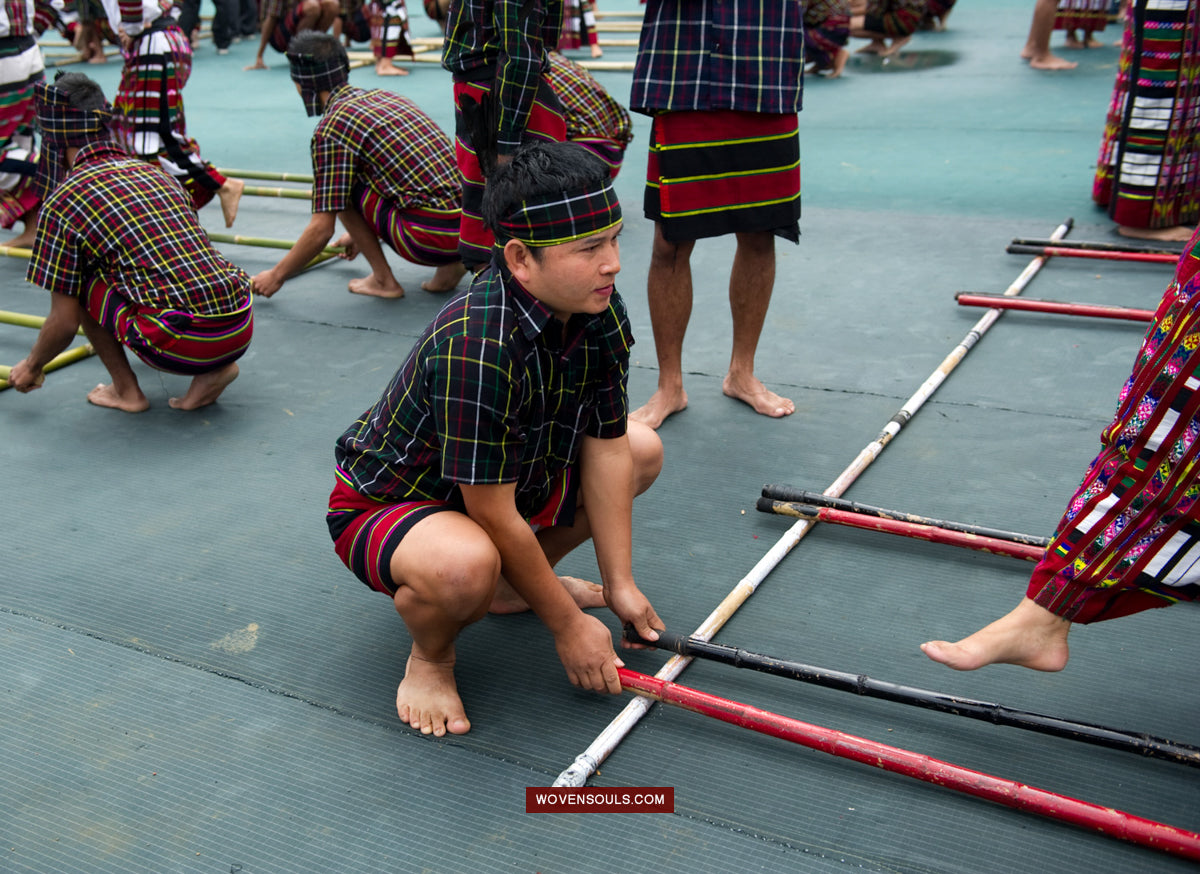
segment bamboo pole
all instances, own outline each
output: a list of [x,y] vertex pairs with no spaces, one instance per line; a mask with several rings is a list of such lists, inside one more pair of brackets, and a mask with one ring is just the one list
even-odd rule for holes
[[963,306],[974,306],[993,307],[1054,314],[1091,317],[1140,322],[1151,322],[1155,311],[1110,305],[1061,302],[1038,299],[998,299],[994,295],[962,292],[955,295],[957,303]]
[[[48,373],[95,354],[94,348],[88,343],[80,346],[69,349],[53,358],[43,369],[43,373]],[[10,387],[8,376],[11,371],[11,367],[4,367],[0,375],[0,390],[4,390]]]
[[820,507],[801,503],[776,501],[766,498],[759,498],[756,506],[757,510],[805,519],[890,534],[1035,562],[1040,561],[1044,554],[1044,548],[973,534],[947,530],[938,527],[885,518],[861,515],[828,507]]
[[32,250],[28,248],[15,247],[4,245],[0,245],[0,255],[11,257],[30,259],[32,255]]
[[839,509],[854,513],[938,527],[944,529],[1038,546],[1043,549],[1049,546],[1051,538],[965,523],[943,520],[875,506],[869,504],[832,497],[815,492],[780,485],[768,484],[762,488],[762,497],[785,502],[796,502]]
[[[25,314],[8,311],[0,310],[0,323],[10,324],[17,326],[39,329],[46,322],[46,317]],[[86,334],[81,327],[75,333],[82,336]]]
[[[859,452],[856,458],[824,492],[839,498],[869,464],[879,455],[1002,313],[1001,309],[990,309],[886,425],[877,437]],[[766,576],[799,542],[816,523],[801,518],[788,530],[712,612],[692,636],[702,640],[710,640],[725,622],[757,589]],[[639,697],[630,703],[573,762],[555,779],[554,786],[582,786],[625,736],[648,711],[650,706],[648,699]],[[1017,296],[1048,260],[1042,255],[1032,260],[1005,292],[1006,296]],[[666,662],[655,676],[670,681],[685,669],[690,660],[677,654]],[[1053,238],[1061,238],[1069,232],[1074,220],[1069,218],[1054,231]]]
[[1021,729],[1200,768],[1200,748],[1147,734],[1006,707],[1000,704],[970,699],[781,659],[735,647],[694,640],[672,632],[660,631],[658,641],[645,641],[629,626],[625,627],[625,637],[633,642],[685,655],[808,683],[827,688]]
[[[280,249],[291,249],[294,245],[294,241],[229,234],[218,232],[206,231],[209,241],[216,243],[222,243]],[[344,247],[336,246],[326,246],[321,252],[336,255],[345,251]]]
[[1137,251],[1121,251],[1078,249],[1051,246],[1009,245],[1006,249],[1007,253],[1049,256],[1152,263],[1177,264],[1180,255],[1172,253]]
[[307,183],[311,185],[314,181],[314,177],[310,174],[290,173],[284,173],[239,169],[217,168],[217,172],[224,176],[242,179],[252,179],[287,182]]
[[267,187],[246,185],[243,189],[243,195],[312,200],[312,193],[310,189],[300,189],[277,187]]
[[699,714],[785,740],[816,750],[980,798],[1194,861],[1200,861],[1200,834],[1117,810],[973,770],[918,753],[797,720],[619,667],[618,674],[623,687],[638,694],[638,700],[662,701]]
[[1054,241],[1038,239],[1013,238],[1011,245],[1031,246],[1041,248],[1048,246],[1058,248],[1121,252],[1145,252],[1174,255],[1177,259],[1184,250],[1184,243],[1174,243],[1154,245],[1138,245],[1127,243],[1099,241],[1069,240]]

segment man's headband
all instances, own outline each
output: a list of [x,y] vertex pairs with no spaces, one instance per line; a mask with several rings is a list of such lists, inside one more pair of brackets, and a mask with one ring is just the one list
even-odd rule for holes
[[330,58],[319,60],[308,54],[299,54],[288,51],[287,56],[290,66],[291,78],[299,86],[308,116],[316,116],[322,113],[319,97],[319,93],[331,91],[348,81],[348,68],[345,58],[335,51]]
[[59,149],[84,146],[91,142],[109,138],[109,127],[112,117],[112,108],[106,101],[103,107],[92,109],[80,109],[72,106],[66,93],[43,80],[35,84],[35,95],[37,119],[42,133],[43,142]]
[[515,239],[531,247],[544,247],[562,244],[605,231],[617,225],[621,220],[621,208],[610,177],[601,185],[568,192],[553,192],[528,198],[515,205],[513,209],[500,219],[495,242],[502,247],[510,239]]

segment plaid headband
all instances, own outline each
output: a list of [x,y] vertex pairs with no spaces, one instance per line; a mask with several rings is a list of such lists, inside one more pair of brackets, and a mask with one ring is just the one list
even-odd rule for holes
[[601,186],[578,189],[571,192],[555,192],[538,195],[522,201],[500,220],[496,241],[501,247],[509,239],[515,239],[532,247],[546,247],[574,241],[612,228],[621,221],[621,208],[609,177]]
[[84,110],[73,107],[65,94],[52,84],[48,84],[43,80],[35,84],[35,93],[37,120],[42,133],[43,142],[60,149],[71,147],[81,147],[91,142],[109,138],[109,124],[112,118],[112,107],[107,103],[100,109]]
[[80,148],[92,142],[108,139],[112,112],[111,106],[106,102],[102,108],[83,110],[71,106],[65,93],[43,80],[35,83],[35,102],[37,122],[42,134],[42,142],[39,155],[37,183],[43,198],[56,188],[66,174],[63,164],[63,154],[67,148]]
[[316,59],[310,55],[304,55],[288,52],[287,56],[290,66],[291,78],[299,86],[308,116],[316,116],[322,113],[318,95],[324,91],[332,91],[338,86],[348,81],[348,69],[344,58],[338,55],[322,61]]

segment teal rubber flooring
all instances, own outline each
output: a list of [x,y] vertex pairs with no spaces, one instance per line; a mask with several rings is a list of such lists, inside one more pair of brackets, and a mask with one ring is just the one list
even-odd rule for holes
[[[53,372],[37,393],[0,392],[3,533],[0,549],[0,872],[338,872],[911,872],[1183,872],[1193,865],[1167,854],[656,703],[628,732],[588,782],[596,788],[673,787],[674,813],[526,813],[525,787],[550,787],[630,700],[581,692],[567,683],[549,636],[533,616],[486,617],[461,637],[457,678],[474,728],[463,738],[425,739],[398,722],[393,701],[410,640],[389,602],[354,579],[336,559],[324,524],[336,436],[374,401],[441,300],[419,290],[429,271],[392,258],[404,300],[364,300],[345,291],[364,265],[333,260],[256,304],[256,335],[239,377],[214,407],[184,415],[166,405],[186,380],[135,365],[153,407],[137,417],[92,407],[83,398],[106,374],[94,357]],[[695,305],[683,357],[691,406],[662,427],[667,466],[635,509],[635,575],[671,631],[692,632],[791,529],[793,520],[754,510],[764,483],[823,491],[838,479],[984,314],[955,304],[956,291],[1004,292],[1031,261],[1004,251],[1014,237],[1044,238],[1071,216],[1070,239],[1116,240],[1109,219],[1090,202],[1091,177],[1117,66],[1116,27],[1069,72],[1035,72],[1019,59],[1033,7],[1031,0],[961,0],[943,33],[920,33],[891,64],[854,56],[842,80],[809,79],[801,121],[805,204],[800,245],[780,243],[776,291],[759,351],[759,376],[798,404],[795,416],[769,421],[720,393],[729,351],[728,271],[733,241],[703,240],[694,255]],[[821,524],[775,565],[713,639],[774,657],[1200,745],[1200,699],[1186,667],[1200,661],[1196,608],[1186,605],[1074,630],[1069,668],[1050,675],[1005,666],[959,675],[924,658],[921,641],[964,636],[1017,604],[1032,566],[1019,560]],[[1095,451],[1144,331],[1138,323],[1009,312],[996,323],[845,493],[846,498],[945,519],[1048,536]],[[1200,779],[1182,765],[844,693],[705,661],[689,665],[677,682],[766,710],[1191,831],[1200,831]],[[190,132],[217,167],[307,173],[311,127],[280,55],[268,52],[269,71],[244,73],[255,45],[241,41],[224,57],[202,44],[185,97]],[[635,407],[651,393],[657,375],[645,293],[652,230],[639,209],[649,124],[641,117],[617,187],[627,210],[619,281],[638,338],[629,390]],[[1023,296],[1154,308],[1172,273],[1166,265],[1051,259]],[[369,66],[353,72],[352,83],[400,90],[452,130],[451,80],[436,63],[410,63],[411,76],[379,80]],[[304,200],[246,196],[233,232],[292,240],[308,222]],[[25,282],[23,260],[0,258],[0,309],[44,316],[48,295]],[[252,274],[276,262],[279,250],[222,244],[221,250]],[[0,324],[0,362],[16,363],[34,338],[31,329]],[[595,578],[595,558],[586,548],[560,565],[564,573]],[[653,675],[667,656],[649,651],[625,653],[628,667]],[[113,94],[119,72],[116,60],[83,68]],[[596,74],[617,97],[628,99],[629,71]],[[437,29],[413,4],[413,35],[431,38]],[[632,62],[633,47],[608,46],[604,60]],[[225,232],[215,204],[200,213],[207,228]],[[605,0],[600,11],[637,11],[635,0]]]

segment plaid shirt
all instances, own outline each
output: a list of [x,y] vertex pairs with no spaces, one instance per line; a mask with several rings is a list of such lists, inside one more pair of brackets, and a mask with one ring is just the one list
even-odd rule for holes
[[381,89],[365,90],[342,84],[334,89],[315,129],[310,146],[314,179],[312,212],[339,212],[351,206],[351,191],[356,182],[365,184],[380,196],[402,208],[418,206],[440,209],[457,209],[461,201],[461,185],[451,141],[435,122],[409,99]]
[[705,110],[730,110],[763,113],[795,113],[801,109],[803,64],[803,29],[801,0],[648,0],[641,34],[630,103],[631,109],[651,115],[658,111]]
[[69,176],[42,203],[26,279],[50,291],[80,298],[92,279],[99,277],[130,301],[155,309],[174,309],[207,316],[233,313],[247,305],[251,283],[246,273],[225,260],[209,243],[188,198],[178,184],[160,170],[129,155],[111,142],[93,142],[80,150]]
[[512,153],[520,144],[541,77],[548,67],[547,52],[557,45],[563,17],[563,0],[455,0],[451,5],[442,62],[444,68],[453,73],[456,81],[494,80],[493,91],[498,107],[498,149],[501,154]]
[[621,104],[614,99],[586,69],[557,52],[551,52],[547,78],[562,104],[568,140],[591,139],[605,139],[625,147],[633,138],[632,124],[629,114]]
[[456,500],[458,484],[516,484],[517,509],[528,519],[544,506],[563,471],[577,460],[583,435],[612,439],[625,433],[627,421],[626,387],[631,333],[624,305],[615,293],[607,310],[599,315],[575,314],[565,326],[549,309],[492,266],[481,273],[468,290],[450,301],[423,333],[379,401],[337,440],[337,477],[359,493],[385,501]]

